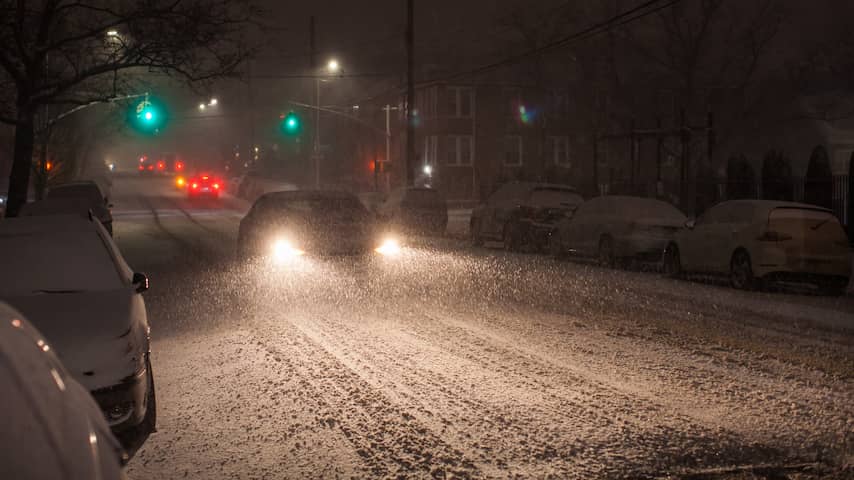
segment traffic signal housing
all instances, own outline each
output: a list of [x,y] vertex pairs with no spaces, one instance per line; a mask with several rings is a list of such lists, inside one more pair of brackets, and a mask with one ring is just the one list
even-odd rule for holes
[[136,131],[143,134],[154,135],[160,132],[168,122],[169,117],[168,111],[163,103],[158,99],[149,95],[145,95],[142,99],[138,99],[132,103],[127,113],[127,120],[131,127]]

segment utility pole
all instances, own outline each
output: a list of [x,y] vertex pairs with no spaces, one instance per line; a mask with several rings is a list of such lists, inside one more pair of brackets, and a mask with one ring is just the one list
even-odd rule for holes
[[315,17],[311,15],[309,28],[310,42],[310,69],[315,78],[315,115],[312,157],[315,169],[315,188],[320,190],[320,78],[318,74],[316,55],[316,28]]
[[414,0],[408,0],[407,5],[407,22],[406,39],[407,61],[407,83],[406,106],[406,130],[407,146],[405,162],[403,166],[404,176],[404,185],[409,186],[412,181],[410,171],[415,164],[416,149],[415,136],[414,108],[415,104],[414,65]]

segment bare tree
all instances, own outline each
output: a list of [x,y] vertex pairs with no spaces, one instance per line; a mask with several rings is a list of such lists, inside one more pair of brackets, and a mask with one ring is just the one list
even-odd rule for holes
[[0,0],[0,70],[0,86],[8,88],[0,96],[0,121],[16,127],[12,169],[10,174],[7,216],[15,216],[26,201],[37,126],[36,119],[42,109],[51,105],[65,108],[110,100],[125,93],[141,73],[157,73],[179,77],[189,82],[207,82],[231,74],[248,54],[244,33],[256,12],[249,0],[188,0],[104,1],[44,0],[40,1]]

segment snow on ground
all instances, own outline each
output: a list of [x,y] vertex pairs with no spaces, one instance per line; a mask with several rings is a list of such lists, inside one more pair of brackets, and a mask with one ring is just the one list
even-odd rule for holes
[[224,206],[189,204],[170,190],[151,188],[142,178],[116,183],[116,237],[131,265],[150,274],[153,286],[147,297],[154,338],[153,357],[159,409],[158,430],[129,465],[130,478],[272,478],[457,477],[653,478],[699,470],[750,464],[818,463],[818,470],[796,478],[851,478],[854,453],[854,300],[775,293],[755,294],[702,283],[672,281],[653,274],[604,270],[587,265],[485,249],[470,249],[461,241],[423,241],[395,259],[301,260],[285,268],[233,262],[237,219],[246,206],[226,198]]

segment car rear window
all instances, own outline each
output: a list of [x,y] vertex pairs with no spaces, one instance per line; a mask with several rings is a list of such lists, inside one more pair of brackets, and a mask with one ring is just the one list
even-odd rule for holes
[[845,233],[836,217],[831,213],[826,211],[815,209],[784,207],[786,208],[774,208],[769,214],[769,227],[773,230],[783,233],[804,235],[814,232],[820,234],[831,235],[841,240],[845,238]]
[[413,205],[433,205],[441,203],[441,197],[438,191],[426,189],[421,189],[417,190],[408,190],[402,202]]
[[82,231],[78,232],[65,232],[60,236],[53,233],[11,233],[0,236],[0,262],[5,272],[16,272],[13,274],[0,276],[0,297],[56,292],[112,290],[123,286],[118,269],[104,243],[95,231]]
[[545,208],[553,208],[577,206],[583,202],[583,198],[578,193],[566,190],[554,189],[538,189],[533,191],[528,202],[531,206]]

